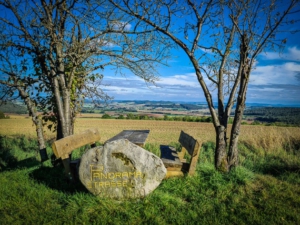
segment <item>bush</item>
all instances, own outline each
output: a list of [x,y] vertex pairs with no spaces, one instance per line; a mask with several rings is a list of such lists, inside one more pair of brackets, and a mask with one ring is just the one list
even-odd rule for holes
[[102,117],[102,119],[111,119],[112,117],[108,114],[105,113]]
[[1,110],[0,112],[0,119],[9,119],[10,117],[5,115]]
[[252,122],[251,125],[258,125],[262,124],[258,121],[256,120]]
[[135,119],[135,117],[132,113],[128,113],[126,117],[128,119]]
[[146,115],[142,115],[138,118],[141,120],[148,120],[150,118]]
[[124,115],[120,115],[116,118],[119,119],[125,119]]
[[206,122],[212,122],[212,118],[211,117],[207,117],[205,121]]
[[178,116],[177,116],[173,119],[176,121],[182,121],[182,117]]

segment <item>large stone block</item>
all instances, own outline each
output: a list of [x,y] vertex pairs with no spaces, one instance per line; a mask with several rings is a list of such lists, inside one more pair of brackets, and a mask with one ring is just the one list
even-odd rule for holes
[[100,196],[118,199],[131,198],[140,198],[145,196],[157,188],[166,175],[166,169],[161,159],[155,155],[132,143],[125,139],[121,139],[107,143],[103,146],[93,148],[84,153],[81,159],[79,170],[79,178],[86,188],[95,195]]

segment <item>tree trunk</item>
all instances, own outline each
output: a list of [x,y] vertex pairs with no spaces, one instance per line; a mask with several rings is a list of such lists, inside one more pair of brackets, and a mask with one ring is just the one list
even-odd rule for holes
[[23,98],[26,105],[30,114],[31,114],[32,120],[36,127],[36,131],[38,139],[39,149],[40,156],[41,158],[41,162],[48,160],[48,156],[46,150],[46,145],[44,136],[43,125],[41,117],[38,115],[37,110],[35,104],[30,98],[28,94],[20,87],[18,87],[18,90],[21,97]]
[[32,116],[32,119],[36,126],[36,130],[38,139],[39,147],[39,151],[41,159],[41,162],[43,162],[49,159],[46,150],[46,146],[44,136],[43,129],[43,125],[42,120],[40,116]]
[[216,141],[215,160],[215,165],[216,169],[222,172],[228,172],[227,154],[226,147],[226,130],[224,126],[220,126],[216,127]]
[[234,120],[232,128],[230,142],[228,156],[229,167],[237,166],[238,162],[238,140],[240,132],[240,128],[243,114],[245,109],[245,105],[247,88],[249,80],[249,70],[248,65],[245,65],[245,68],[242,74],[241,79],[240,88],[238,96],[235,114]]
[[71,118],[70,122],[71,120],[70,129],[70,135],[73,135],[74,133],[75,124],[76,116],[76,112],[74,107],[72,107],[71,112]]
[[57,108],[58,118],[58,124],[60,124],[60,127],[57,128],[61,128],[62,136],[63,137],[68,136],[65,124],[66,124],[65,120],[63,102],[61,97],[61,93],[59,83],[56,77],[53,78],[53,83],[55,99]]
[[65,86],[64,89],[63,94],[64,104],[64,108],[65,124],[63,124],[66,128],[65,127],[67,134],[63,136],[65,137],[71,135],[72,135],[72,131],[71,133],[72,127],[71,110],[71,102],[70,97],[71,99],[70,92]]
[[241,110],[242,106],[238,107],[237,107],[235,116],[231,132],[230,142],[229,146],[228,159],[229,168],[230,170],[233,166],[237,166],[238,164],[238,140],[240,132],[240,126],[242,118],[242,112],[241,114],[242,108]]
[[[196,76],[197,74],[198,81],[201,86],[205,96],[212,117],[214,128],[215,126],[216,134],[216,139],[215,160],[215,168],[220,171],[224,172],[228,172],[227,153],[226,146],[227,148],[226,131],[226,127],[220,123],[220,116],[217,116],[216,112],[215,112],[213,104],[212,97],[205,83],[201,74],[200,67],[197,61],[194,57],[190,56],[190,58],[193,63],[194,67],[196,70]],[[221,117],[222,121],[224,119],[223,115],[222,113]],[[223,107],[222,106],[219,110],[223,111]]]
[[228,162],[230,169],[238,164],[238,140],[240,132],[240,128],[243,114],[244,113],[246,97],[248,82],[249,84],[249,79],[251,68],[251,63],[249,66],[249,59],[247,58],[248,54],[248,40],[247,35],[243,35],[242,38],[242,42],[240,50],[240,59],[241,65],[240,65],[242,69],[241,72],[241,76],[240,85],[238,93],[236,108],[234,120],[231,132],[231,135],[228,156]]

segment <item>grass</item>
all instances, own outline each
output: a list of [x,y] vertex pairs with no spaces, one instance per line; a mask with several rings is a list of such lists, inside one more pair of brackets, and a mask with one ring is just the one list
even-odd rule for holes
[[[36,148],[36,140],[23,136],[14,136],[13,138],[1,136],[0,141],[0,223],[5,224],[300,224],[300,216],[298,212],[300,206],[300,153],[299,146],[300,140],[286,141],[272,150],[265,150],[254,145],[254,139],[242,140],[240,146],[240,165],[226,175],[214,170],[213,161],[214,142],[206,141],[202,147],[195,177],[174,178],[163,181],[160,186],[149,195],[142,199],[121,201],[97,198],[88,192],[81,183],[69,184],[64,178],[62,167],[52,167],[49,160],[41,165],[38,159]],[[147,150],[151,151],[155,154],[159,154],[157,143],[149,142],[146,146]],[[77,157],[84,152],[84,148],[77,150],[74,157]],[[51,154],[49,145],[46,150]],[[289,142],[289,148],[285,143]]]

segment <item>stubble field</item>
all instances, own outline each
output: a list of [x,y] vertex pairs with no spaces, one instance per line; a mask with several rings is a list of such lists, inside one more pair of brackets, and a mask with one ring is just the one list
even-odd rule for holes
[[[122,120],[110,119],[88,118],[77,118],[75,125],[75,133],[79,133],[87,129],[93,128],[97,128],[100,130],[102,143],[123,130],[130,129],[144,129],[151,130],[146,143],[159,144],[168,144],[172,142],[177,142],[181,130],[183,130],[196,138],[203,143],[210,141],[215,141],[215,134],[213,124],[211,123],[172,121],[140,120]],[[249,146],[266,151],[276,151],[283,148],[283,147],[287,149],[291,146],[295,146],[295,143],[300,142],[300,127],[282,127],[250,125],[242,125],[240,135],[240,141]],[[0,135],[6,135],[10,136],[17,135],[24,135],[28,137],[36,137],[35,128],[30,118],[23,116],[15,116],[11,115],[11,119],[3,120],[0,121]],[[54,138],[54,133],[45,128],[45,136],[47,140]],[[228,138],[230,134],[230,126],[229,124]]]

